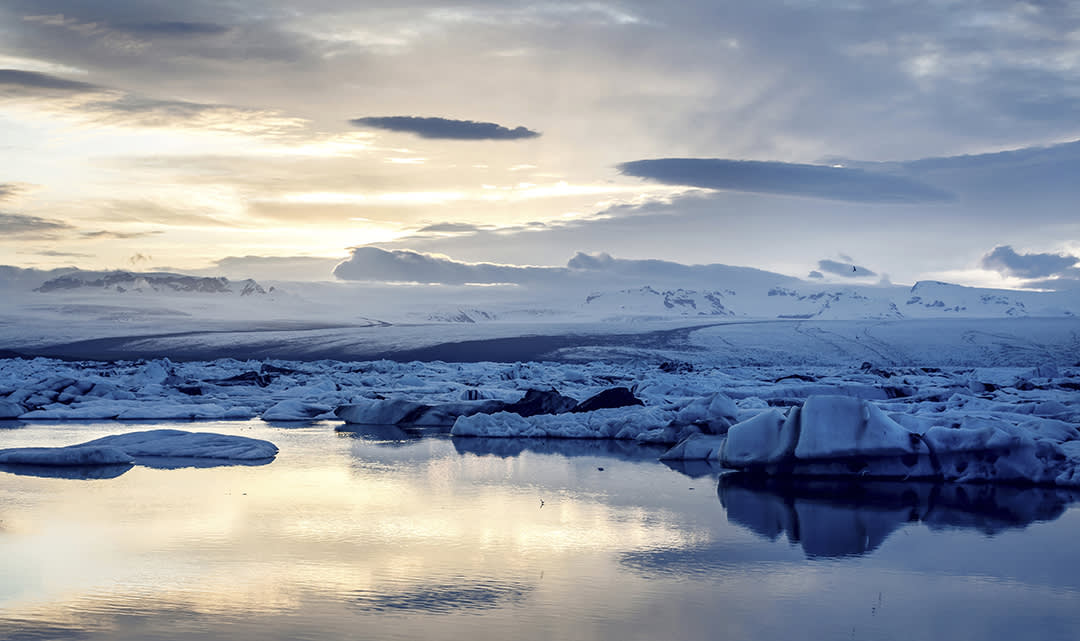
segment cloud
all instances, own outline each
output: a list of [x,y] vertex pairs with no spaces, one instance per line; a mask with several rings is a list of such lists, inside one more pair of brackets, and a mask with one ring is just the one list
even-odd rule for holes
[[1066,254],[1038,253],[1019,254],[1009,245],[996,247],[981,258],[981,266],[985,269],[996,271],[1002,275],[1028,279],[1044,278],[1067,275],[1080,275],[1080,271],[1076,267],[1080,257]]
[[870,277],[877,276],[875,272],[867,268],[853,264],[849,262],[840,262],[827,259],[818,260],[818,269],[822,272],[844,277],[849,278]]
[[0,183],[0,203],[14,201],[21,197],[27,190],[27,185],[16,183]]
[[952,197],[947,192],[906,177],[854,168],[766,161],[738,160],[715,158],[659,158],[620,163],[617,167],[622,174],[647,179],[665,184],[690,186],[718,190],[727,190],[791,196],[800,196],[853,202],[906,204],[947,201]]
[[448,258],[406,250],[395,250],[389,251],[374,247],[359,247],[352,250],[352,256],[335,267],[333,272],[336,277],[343,280],[433,283],[450,285],[511,283],[524,284],[549,279],[553,273],[566,273],[565,269],[549,267],[526,267],[488,263],[463,263]]
[[306,125],[306,121],[299,118],[286,117],[275,111],[239,107],[228,105],[153,98],[85,82],[70,80],[46,73],[7,69],[0,71],[0,98],[16,101],[28,101],[57,112],[91,124],[160,129],[183,128],[258,136],[279,136],[297,131]]
[[142,238],[161,234],[165,232],[160,230],[156,230],[141,232],[119,232],[107,230],[97,230],[95,231],[89,231],[81,232],[80,235],[83,239],[129,239]]
[[8,95],[21,93],[50,92],[83,93],[91,93],[103,91],[103,87],[84,82],[71,80],[44,73],[14,69],[0,69],[0,95]]
[[150,36],[174,36],[187,38],[191,37],[220,35],[230,31],[230,27],[222,24],[203,22],[179,21],[164,21],[121,25],[117,28],[136,34]]
[[366,117],[349,120],[350,124],[359,127],[366,127],[398,132],[403,132],[415,134],[423,138],[434,139],[468,140],[516,140],[539,137],[540,133],[521,126],[512,129],[495,123],[466,120],[458,120],[435,117],[389,116],[387,117]]
[[334,275],[341,280],[431,283],[449,285],[480,284],[505,284],[568,287],[576,286],[599,287],[652,285],[719,289],[730,283],[773,286],[779,284],[797,284],[799,279],[757,269],[716,264],[702,265],[688,265],[662,260],[635,260],[615,258],[605,253],[589,254],[579,252],[570,259],[565,267],[545,266],[524,266],[488,263],[468,263],[445,257],[408,250],[387,250],[371,246],[353,248],[352,256],[334,268]]
[[18,236],[22,238],[53,238],[57,232],[72,230],[71,226],[63,222],[33,216],[0,212],[0,237],[7,236]]
[[332,258],[301,256],[249,256],[230,256],[215,261],[215,267],[201,271],[209,275],[223,275],[233,279],[253,278],[259,280],[326,281],[332,280],[334,267],[341,262],[341,258]]
[[719,264],[705,264],[691,265],[656,259],[623,259],[615,258],[606,253],[590,254],[579,252],[566,263],[569,269],[597,275],[606,278],[615,277],[645,284],[653,283],[672,284],[683,287],[707,287],[713,289],[723,288],[725,282],[736,281],[741,284],[775,285],[780,283],[797,284],[798,279],[754,268]]
[[489,228],[468,223],[448,222],[439,222],[441,223],[429,224],[415,231],[418,233],[429,233],[433,232],[450,233],[469,233],[481,231]]
[[817,279],[823,279],[824,277],[823,273],[817,270],[811,270],[806,278]]
[[34,255],[50,257],[61,257],[84,258],[93,258],[97,255],[77,252],[71,252],[52,250],[46,250],[44,251],[37,251],[33,252]]

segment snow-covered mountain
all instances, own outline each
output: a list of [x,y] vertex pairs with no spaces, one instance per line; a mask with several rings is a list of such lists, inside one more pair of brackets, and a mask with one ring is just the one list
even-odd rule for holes
[[801,320],[890,320],[935,318],[1080,317],[1080,296],[1075,292],[1027,292],[966,287],[933,281],[922,281],[912,287],[888,286],[831,286],[811,284],[792,286],[747,287],[737,283],[728,283],[724,289],[706,290],[682,289],[658,289],[650,286],[606,292],[595,292],[586,297],[582,307],[590,312],[611,317],[710,317]]
[[166,272],[94,271],[75,270],[46,280],[33,290],[40,293],[102,291],[111,291],[119,293],[134,292],[221,294],[237,294],[241,296],[264,295],[269,291],[252,279],[233,282],[223,277],[200,277]]
[[429,324],[477,325],[714,320],[877,320],[1040,317],[1080,317],[1080,291],[1046,292],[974,288],[927,280],[910,287],[894,285],[852,285],[811,282],[759,270],[724,268],[703,280],[688,273],[652,273],[653,279],[628,286],[625,276],[608,280],[600,274],[554,286],[490,286],[484,287],[348,282],[277,282],[265,285],[253,281],[167,272],[87,271],[72,268],[53,271],[0,268],[10,319],[22,327],[47,313],[88,323],[96,312],[101,318],[147,319],[148,324],[167,315],[192,321],[210,319],[348,325],[356,323]]

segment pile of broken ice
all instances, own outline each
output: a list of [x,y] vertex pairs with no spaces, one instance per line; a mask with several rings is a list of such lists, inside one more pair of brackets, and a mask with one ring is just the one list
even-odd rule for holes
[[259,419],[270,421],[324,420],[409,426],[446,426],[457,437],[595,438],[675,445],[666,458],[709,460],[725,466],[772,475],[851,476],[1080,484],[1080,370],[1075,367],[914,368],[840,367],[731,367],[707,363],[606,362],[570,363],[315,362],[251,361],[72,363],[44,359],[0,361],[0,419],[36,420]]

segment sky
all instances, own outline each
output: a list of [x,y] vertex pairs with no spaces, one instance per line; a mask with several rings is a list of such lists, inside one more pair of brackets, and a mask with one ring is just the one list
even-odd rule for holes
[[402,273],[402,256],[453,267],[449,279],[501,266],[569,268],[579,254],[599,259],[749,266],[815,281],[912,283],[927,278],[983,286],[1059,289],[1080,284],[1080,180],[1080,4],[1069,2],[955,2],[764,0],[757,2],[498,2],[211,0],[0,0],[0,263],[28,268],[175,270],[245,276],[390,280]]

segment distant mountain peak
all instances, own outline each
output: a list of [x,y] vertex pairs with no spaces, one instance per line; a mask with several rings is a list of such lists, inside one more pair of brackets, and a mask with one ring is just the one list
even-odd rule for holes
[[234,290],[234,285],[226,277],[203,277],[164,272],[134,272],[123,270],[105,271],[103,272],[78,270],[47,280],[33,291],[43,293],[85,290],[100,290],[124,293],[131,291],[139,292],[174,293],[228,294],[238,293],[242,296],[264,295],[268,292],[256,281],[249,279],[234,284],[239,290]]

